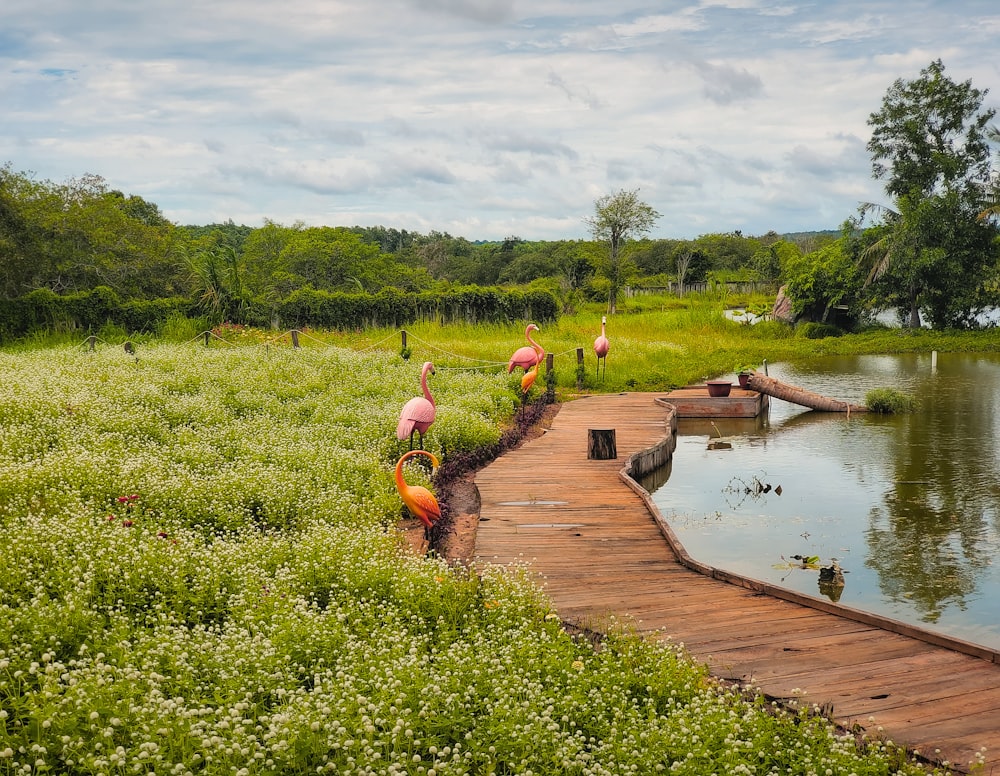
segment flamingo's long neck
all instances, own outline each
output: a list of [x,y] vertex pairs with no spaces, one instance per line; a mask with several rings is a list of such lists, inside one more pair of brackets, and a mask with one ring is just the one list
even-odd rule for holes
[[526,338],[538,356],[538,360],[541,360],[545,353],[544,349],[537,343],[532,339],[530,332],[526,332]]
[[605,334],[605,322],[602,318],[601,331],[601,336],[603,337],[607,336]]
[[403,477],[403,464],[412,454],[412,450],[402,456],[398,461],[395,468],[395,483],[400,490],[405,489],[407,485]]
[[417,455],[423,455],[427,456],[436,468],[438,464],[438,459],[432,454],[419,449],[409,451],[403,454],[398,461],[395,468],[395,481],[398,487],[402,489],[409,487],[403,477],[403,466],[406,460]]
[[429,370],[424,369],[421,374],[421,385],[424,397],[433,405],[436,406],[433,397],[430,392],[427,381],[427,375]]

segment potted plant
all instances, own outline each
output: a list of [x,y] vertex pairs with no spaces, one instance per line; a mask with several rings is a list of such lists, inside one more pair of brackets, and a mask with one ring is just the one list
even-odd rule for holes
[[714,380],[708,380],[706,381],[709,397],[724,397],[729,396],[732,384],[729,380],[719,379]]
[[747,387],[749,376],[757,370],[754,366],[743,364],[737,364],[734,368],[734,370],[737,375],[739,382],[739,384],[742,389],[746,389]]

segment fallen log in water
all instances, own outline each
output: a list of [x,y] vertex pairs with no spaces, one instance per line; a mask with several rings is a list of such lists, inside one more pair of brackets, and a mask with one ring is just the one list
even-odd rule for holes
[[748,377],[747,388],[772,397],[811,408],[818,411],[835,412],[867,412],[868,408],[862,405],[857,405],[844,401],[831,398],[808,390],[773,379],[759,372],[754,372]]

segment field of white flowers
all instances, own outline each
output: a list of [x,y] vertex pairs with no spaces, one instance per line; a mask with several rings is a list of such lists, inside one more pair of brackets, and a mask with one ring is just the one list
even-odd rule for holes
[[[779,714],[768,704],[716,686],[677,649],[620,632],[609,634],[599,648],[566,635],[542,594],[519,572],[495,569],[462,570],[407,552],[394,529],[402,508],[391,474],[400,450],[394,433],[399,407],[418,392],[419,365],[392,354],[357,354],[341,348],[215,348],[154,343],[131,356],[118,347],[55,348],[0,354],[0,773],[121,774],[612,774],[665,772],[687,774],[879,774],[924,772],[893,747],[873,742],[861,754],[850,735],[838,735],[820,716]],[[517,402],[508,376],[438,367],[432,386],[439,412],[426,446],[441,457],[495,441]],[[433,487],[426,469],[414,464],[408,479]]]

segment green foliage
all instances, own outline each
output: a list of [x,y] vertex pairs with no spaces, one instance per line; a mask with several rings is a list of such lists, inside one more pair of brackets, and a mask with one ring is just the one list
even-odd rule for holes
[[146,296],[154,288],[166,296],[179,290],[171,280],[175,273],[172,256],[173,227],[160,213],[155,204],[111,190],[100,176],[88,175],[59,184],[33,180],[30,175],[15,172],[8,163],[0,171],[0,263],[3,270],[0,298],[12,299],[27,294],[31,289],[48,288],[58,293],[85,291],[99,285],[109,286],[122,296]]
[[266,327],[274,322],[284,327],[349,330],[378,327],[401,327],[418,320],[436,320],[442,322],[509,322],[522,320],[553,321],[561,314],[561,305],[553,293],[545,290],[524,291],[475,288],[456,289],[438,293],[409,294],[389,287],[375,294],[349,294],[300,288],[285,299],[274,303],[245,299],[234,305],[228,290],[211,296],[221,301],[218,306],[195,305],[183,298],[122,301],[111,288],[98,287],[90,291],[62,296],[42,288],[16,300],[0,300],[0,342],[23,336],[36,329],[71,330],[95,330],[110,321],[130,332],[155,332],[172,316],[186,314],[204,322],[211,321],[202,330],[223,321]]
[[487,322],[511,322],[519,320],[551,321],[558,317],[561,308],[554,295],[545,291],[508,291],[475,287],[436,293],[409,294],[386,288],[374,295],[333,293],[309,289],[300,289],[275,306],[275,313],[284,325],[314,327],[343,330],[380,327],[399,327],[421,320],[435,320],[443,323],[460,322],[474,323]]
[[830,337],[838,337],[842,336],[844,332],[838,327],[831,324],[827,324],[814,322],[806,322],[796,326],[796,333],[801,337],[808,339],[822,339]]
[[846,242],[841,240],[829,244],[812,253],[804,255],[791,252],[785,254],[782,276],[787,286],[787,293],[792,301],[792,310],[795,316],[824,322],[836,305],[854,301],[861,283],[853,256],[848,252]]
[[943,190],[958,190],[977,183],[984,184],[990,180],[990,149],[985,135],[996,109],[981,110],[986,93],[973,87],[970,80],[959,84],[947,77],[941,59],[934,60],[912,81],[897,79],[884,96],[881,108],[869,117],[868,123],[873,129],[867,148],[872,155],[873,177],[886,180],[886,191],[892,196],[928,195]]
[[912,396],[891,388],[880,388],[868,391],[865,396],[865,406],[872,412],[883,414],[896,414],[912,412],[916,406],[916,402]]
[[935,327],[972,327],[977,310],[985,303],[987,287],[997,268],[996,223],[981,218],[982,204],[993,187],[988,128],[996,109],[981,109],[987,92],[973,88],[970,81],[959,84],[946,77],[941,60],[935,60],[912,81],[897,80],[885,95],[881,109],[870,116],[868,123],[874,130],[868,144],[875,178],[886,180],[886,192],[895,199],[893,208],[862,205],[861,218],[874,209],[882,215],[882,223],[860,257],[867,279],[869,304],[897,304],[909,311],[908,325],[919,328],[921,310],[926,311]]
[[102,285],[91,290],[61,296],[47,289],[40,289],[15,300],[0,300],[0,341],[7,341],[40,330],[69,331],[97,331],[109,323],[129,332],[156,332],[170,317],[193,314],[193,307],[190,301],[184,298],[144,300],[140,299],[123,301],[114,290]]
[[191,318],[178,311],[167,314],[163,320],[154,328],[157,339],[167,342],[181,343],[190,341],[203,332],[211,328],[210,324],[206,318]]
[[751,256],[749,264],[760,279],[765,280],[775,281],[782,276],[782,268],[793,264],[797,259],[803,255],[803,251],[795,243],[779,240],[767,246],[762,246]]

